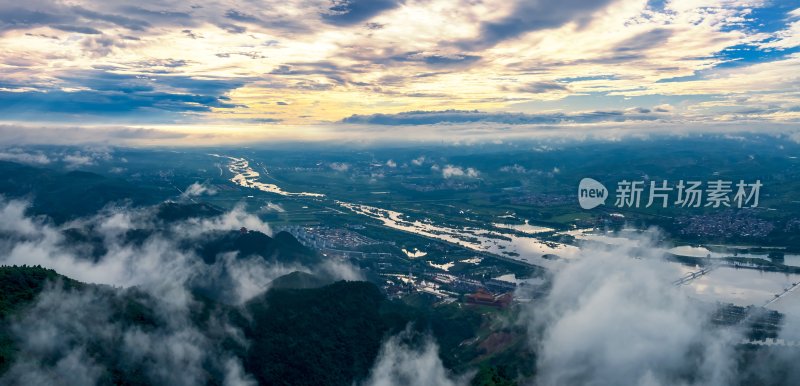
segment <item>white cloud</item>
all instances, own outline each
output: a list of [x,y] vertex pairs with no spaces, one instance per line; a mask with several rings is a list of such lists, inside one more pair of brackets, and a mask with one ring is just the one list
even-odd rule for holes
[[446,165],[442,170],[442,174],[443,178],[447,179],[455,177],[474,178],[479,177],[479,172],[475,169],[470,167],[465,169],[461,167],[450,165]]
[[184,222],[176,224],[173,228],[183,234],[192,237],[198,237],[203,234],[208,232],[229,230],[244,227],[250,230],[255,230],[271,236],[272,232],[270,226],[258,217],[247,212],[244,205],[238,205],[219,216],[210,218],[193,218],[189,219]]
[[37,165],[45,165],[50,163],[51,161],[49,157],[43,153],[39,152],[25,152],[20,149],[9,149],[4,151],[0,151],[0,160]]
[[223,386],[256,386],[257,382],[248,374],[243,369],[240,361],[230,358],[225,363],[225,369],[226,371]]
[[92,157],[78,153],[74,154],[68,154],[63,157],[63,161],[66,163],[68,168],[77,168],[94,165],[94,160]]
[[[0,384],[61,385],[95,385],[108,378],[106,362],[97,358],[108,357],[137,370],[136,378],[153,384],[194,385],[208,383],[210,374],[220,374],[224,385],[236,386],[255,385],[253,378],[245,372],[238,359],[210,340],[228,335],[238,342],[241,333],[212,311],[207,322],[208,331],[200,331],[191,319],[197,305],[191,291],[197,288],[212,288],[221,301],[233,305],[240,305],[265,291],[275,278],[298,270],[336,279],[356,280],[363,278],[357,269],[343,262],[326,261],[313,267],[278,263],[258,256],[236,256],[232,253],[221,253],[213,263],[207,263],[185,246],[207,240],[211,232],[231,232],[242,226],[268,232],[268,225],[238,207],[219,216],[165,224],[156,219],[154,208],[109,208],[91,217],[83,218],[58,226],[42,217],[36,218],[26,216],[27,202],[0,197],[0,265],[40,265],[76,280],[113,286],[89,286],[77,290],[64,288],[57,283],[44,289],[31,307],[10,323],[20,357],[0,379]],[[125,322],[114,312],[133,298],[142,303],[144,308],[153,312],[155,324],[146,328]],[[91,230],[102,246],[100,256],[89,258],[87,249],[65,238],[64,229]],[[142,230],[149,236],[131,243],[125,236],[130,230]]]
[[217,189],[213,186],[209,186],[203,183],[194,182],[183,191],[181,195],[182,198],[187,199],[204,195],[214,195],[217,193]]
[[[537,384],[546,385],[628,384],[651,385],[727,385],[732,382],[736,367],[733,345],[740,338],[730,331],[709,327],[708,320],[716,305],[696,302],[670,282],[681,274],[675,265],[663,261],[652,246],[653,235],[649,234],[638,240],[605,249],[586,246],[579,256],[554,273],[551,291],[543,301],[530,304],[526,318],[533,345],[538,355]],[[688,370],[694,377],[684,378]]]
[[0,196],[0,230],[4,233],[9,233],[16,236],[29,237],[38,235],[42,219],[36,219],[30,218],[25,215],[29,207],[29,203],[21,200],[13,200],[7,201],[4,197]]
[[[103,367],[96,364],[86,353],[82,347],[77,347],[64,352],[57,360],[53,366],[45,366],[37,361],[16,361],[0,379],[0,380],[9,384],[30,385],[46,385],[65,386],[78,384],[83,385],[97,385],[104,371]],[[59,336],[47,336],[48,339],[57,340]],[[53,316],[42,316],[46,320]],[[47,333],[44,331],[36,331],[40,333]],[[46,353],[41,347],[36,347]],[[31,340],[36,337],[27,337]],[[30,342],[23,342],[24,345]],[[40,326],[32,326],[36,328]]]
[[398,335],[391,337],[383,344],[379,355],[369,377],[363,386],[403,386],[407,385],[424,386],[448,386],[467,385],[471,374],[460,376],[454,376],[444,367],[438,353],[438,347],[432,338],[426,338],[420,347],[415,347],[410,343],[406,341],[410,335],[408,330]]
[[[191,322],[189,304],[174,303],[160,297],[136,295],[133,290],[123,290],[106,287],[91,287],[80,290],[66,290],[57,284],[45,289],[29,309],[10,325],[24,360],[16,360],[0,380],[2,384],[95,385],[108,375],[108,370],[96,360],[97,356],[112,357],[140,371],[137,376],[153,384],[193,385],[205,383],[208,377],[207,366],[219,360],[224,354],[215,350],[208,339]],[[113,315],[121,302],[135,299],[154,313],[157,323],[146,329],[125,323]]]
[[[194,244],[208,237],[210,233],[235,231],[242,227],[271,235],[270,227],[257,217],[248,213],[240,206],[213,218],[193,218],[172,224],[165,229],[156,226],[151,209],[111,208],[92,217],[78,220],[59,226],[53,225],[44,218],[33,218],[26,216],[27,203],[16,200],[0,200],[0,230],[5,234],[0,246],[0,264],[13,265],[39,265],[53,269],[64,275],[83,282],[114,285],[123,287],[140,286],[156,291],[176,293],[175,299],[184,298],[180,291],[184,286],[212,282],[224,286],[218,291],[221,297],[232,303],[241,303],[266,290],[273,279],[296,270],[319,273],[331,278],[355,280],[361,277],[357,270],[344,264],[327,263],[312,267],[275,263],[259,257],[220,255],[213,264],[207,264],[199,257],[182,247],[182,243]],[[71,247],[64,238],[63,228],[94,228],[101,238],[104,253],[96,259],[87,259],[85,249]],[[131,229],[161,230],[139,242],[130,244],[124,237]]]
[[283,206],[277,203],[269,202],[267,202],[259,211],[265,213],[272,212],[282,213],[286,212],[286,211]]

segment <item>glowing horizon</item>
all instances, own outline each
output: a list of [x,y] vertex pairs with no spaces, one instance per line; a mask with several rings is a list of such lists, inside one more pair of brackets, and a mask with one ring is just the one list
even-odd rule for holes
[[0,3],[1,125],[20,128],[59,125],[66,127],[119,126],[206,133],[210,127],[220,141],[226,136],[323,140],[330,126],[360,127],[369,134],[378,126],[462,125],[466,127],[483,124],[569,127],[579,125],[624,129],[636,122],[645,125],[698,127],[736,123],[741,130],[777,127],[793,132],[800,113],[800,3],[760,1],[562,1],[368,1],[210,2],[200,5],[169,1],[143,0],[132,6],[117,2],[33,0],[22,4]]

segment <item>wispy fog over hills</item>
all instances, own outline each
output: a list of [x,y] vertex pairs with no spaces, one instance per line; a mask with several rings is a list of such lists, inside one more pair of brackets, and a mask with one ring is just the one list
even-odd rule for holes
[[[565,385],[620,384],[667,385],[792,385],[799,379],[792,364],[797,355],[798,246],[796,237],[800,214],[792,198],[796,188],[798,145],[779,136],[643,138],[618,141],[549,141],[376,148],[364,145],[323,150],[317,145],[286,144],[271,148],[167,149],[20,147],[12,151],[16,160],[0,162],[0,384],[44,384],[419,385]],[[588,175],[615,191],[617,180],[759,179],[764,185],[759,208],[620,208],[610,200],[591,211],[579,208],[576,193],[578,181]]]

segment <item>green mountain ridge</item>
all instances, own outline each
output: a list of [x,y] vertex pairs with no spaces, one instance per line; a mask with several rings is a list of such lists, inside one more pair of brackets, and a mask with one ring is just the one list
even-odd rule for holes
[[[341,281],[314,288],[280,288],[283,283],[295,281],[317,285],[319,277],[296,272],[277,279],[277,286],[256,297],[241,307],[231,307],[207,298],[198,298],[198,307],[191,312],[192,325],[207,335],[216,348],[241,358],[245,368],[262,385],[352,385],[368,376],[382,343],[390,336],[401,331],[411,324],[420,336],[431,333],[442,343],[441,352],[457,349],[464,335],[459,331],[450,339],[447,334],[464,329],[463,322],[450,311],[416,309],[406,304],[388,300],[373,283]],[[0,304],[2,327],[0,331],[0,379],[19,355],[15,338],[9,329],[9,321],[24,318],[27,308],[36,302],[36,296],[51,283],[67,293],[79,294],[87,291],[100,295],[112,309],[107,310],[115,324],[147,331],[162,328],[164,322],[153,307],[157,299],[135,288],[119,289],[101,285],[83,284],[41,267],[0,266]],[[87,343],[87,352],[94,362],[103,366],[107,372],[100,384],[144,385],[151,384],[143,373],[142,364],[120,361],[119,348],[99,337]],[[212,327],[211,317],[217,315],[243,331],[248,345],[242,345],[231,337],[220,336]],[[223,374],[210,364],[207,372],[210,384],[221,383]],[[497,377],[496,368],[490,366],[480,372],[489,372],[490,378]]]
[[6,161],[0,161],[0,194],[10,198],[23,198],[32,200],[31,210],[34,214],[46,215],[58,223],[95,213],[108,204],[114,202],[129,202],[136,205],[154,204],[160,201],[163,194],[153,187],[144,187],[119,178],[110,178],[92,172],[78,171],[61,172],[56,170],[34,167]]

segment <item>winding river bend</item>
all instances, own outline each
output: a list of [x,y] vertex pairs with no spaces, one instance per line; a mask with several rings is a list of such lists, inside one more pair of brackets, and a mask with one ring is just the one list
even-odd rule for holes
[[[551,269],[560,263],[557,258],[571,258],[577,256],[580,250],[575,246],[552,242],[545,242],[532,236],[534,227],[530,226],[520,230],[512,226],[496,226],[493,230],[470,227],[454,228],[428,221],[411,220],[403,213],[377,207],[334,200],[334,204],[356,214],[380,221],[386,227],[416,234],[423,237],[440,240],[472,250],[479,253],[485,253]],[[253,169],[247,159],[215,154],[209,154],[215,157],[228,159],[228,169],[234,176],[229,180],[239,186],[290,197],[302,197],[325,198],[325,194],[306,192],[287,192],[277,185],[261,182],[261,174]],[[548,232],[548,228],[534,229],[539,232]]]
[[[304,197],[321,199],[353,213],[381,222],[383,226],[460,246],[479,253],[492,255],[550,269],[557,269],[570,260],[581,257],[581,244],[587,241],[609,245],[636,243],[636,240],[618,235],[599,234],[589,229],[577,229],[556,234],[571,235],[579,241],[576,245],[545,241],[534,236],[541,234],[553,234],[552,229],[528,225],[492,224],[492,229],[473,227],[452,227],[436,223],[429,219],[415,219],[400,212],[367,205],[334,200],[321,193],[303,192],[287,192],[277,185],[261,182],[261,173],[255,172],[246,159],[214,154],[211,155],[229,160],[228,169],[233,175],[230,181],[240,186],[289,197]],[[723,266],[683,286],[693,297],[709,301],[720,301],[743,305],[762,304],[780,292],[800,282],[800,275],[763,272],[757,270],[737,269]],[[789,305],[800,302],[799,291],[794,291],[770,303],[769,308],[781,310]],[[683,252],[685,248],[678,247],[672,249],[656,247],[659,252]],[[693,268],[671,263],[677,265],[678,272],[690,272]],[[664,279],[674,280],[671,276]]]
[[324,194],[304,192],[289,192],[285,191],[275,184],[271,184],[260,181],[261,175],[250,166],[249,161],[244,158],[239,158],[215,154],[209,154],[219,158],[225,158],[229,160],[228,166],[228,170],[235,175],[229,180],[239,186],[256,189],[262,191],[286,196],[303,197],[324,197]]

